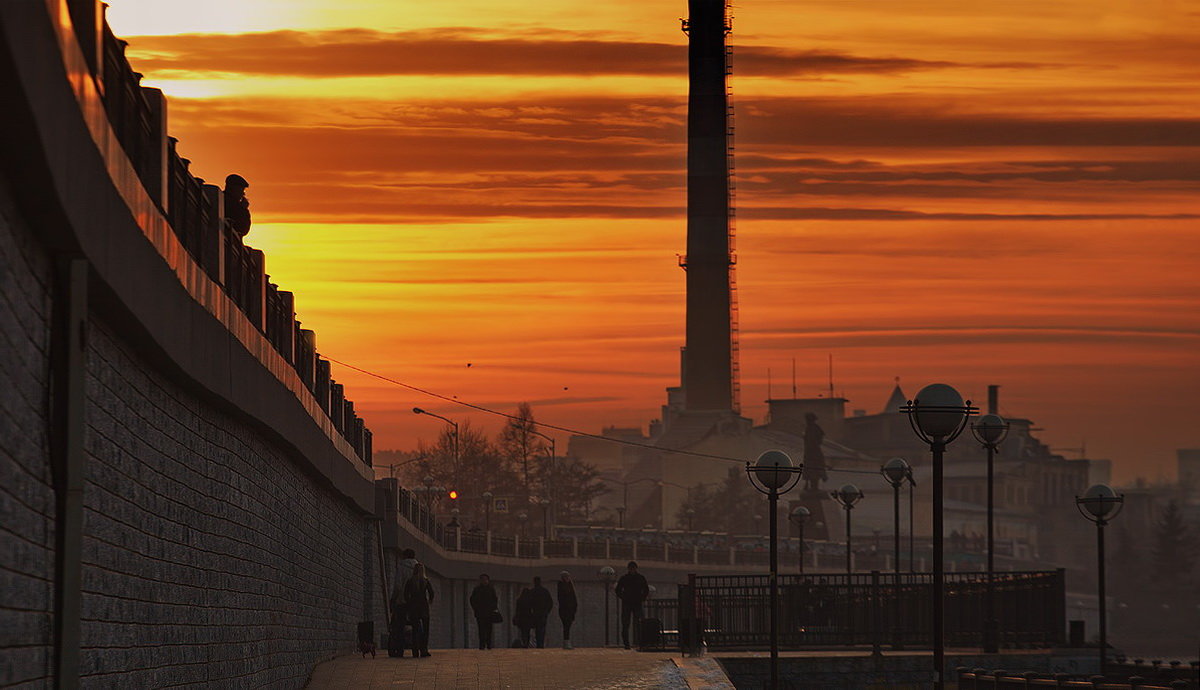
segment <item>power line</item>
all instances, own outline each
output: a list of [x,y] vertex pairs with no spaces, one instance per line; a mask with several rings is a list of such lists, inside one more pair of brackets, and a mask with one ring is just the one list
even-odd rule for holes
[[[533,425],[562,432],[602,441],[662,452],[744,464],[746,460],[717,455],[685,450],[675,450],[630,440],[614,438],[548,423],[534,421]],[[326,359],[350,369],[421,394],[478,411],[516,421],[525,421],[521,417],[450,397],[379,374],[325,355],[320,355]],[[844,469],[825,467],[826,472],[856,473],[861,474],[878,474],[872,470]]]
[[[489,414],[515,421],[525,421],[521,417],[450,397],[379,374],[325,355],[320,355],[324,358],[347,368],[427,396]],[[684,450],[676,450],[625,439],[618,439],[543,422],[533,421],[535,426],[603,441],[662,452],[744,464],[746,460],[717,455]]]

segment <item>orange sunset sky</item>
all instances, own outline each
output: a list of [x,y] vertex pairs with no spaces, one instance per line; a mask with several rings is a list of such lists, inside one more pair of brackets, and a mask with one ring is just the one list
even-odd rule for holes
[[[879,411],[897,375],[909,396],[926,383],[943,380],[980,402],[989,383],[1001,383],[1001,413],[1035,419],[1053,447],[1087,446],[1090,457],[1113,459],[1117,480],[1174,475],[1174,448],[1200,446],[1195,400],[1200,396],[1200,208],[1200,2],[1181,0],[747,0],[734,6],[739,291],[743,412],[762,422],[769,367],[777,395],[789,395],[793,356],[802,397],[825,390],[827,354],[834,353],[836,389],[856,408]],[[265,250],[272,281],[296,293],[298,315],[326,355],[464,400],[508,410],[530,400],[539,419],[596,432],[603,425],[643,425],[658,414],[664,387],[676,384],[684,321],[684,276],[675,259],[684,249],[686,61],[683,0],[439,0],[110,0],[109,19],[136,68],[170,96],[170,129],[196,174],[216,182],[232,171],[248,177],[255,224],[247,242]],[[375,434],[377,449],[409,448],[440,430],[439,422],[411,414],[413,404],[494,430],[500,422],[333,366]]]

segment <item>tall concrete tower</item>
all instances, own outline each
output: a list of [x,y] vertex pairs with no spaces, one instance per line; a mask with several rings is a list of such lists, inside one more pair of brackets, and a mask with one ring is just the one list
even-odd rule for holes
[[689,64],[687,217],[687,252],[681,263],[687,273],[687,318],[683,373],[684,402],[686,411],[738,412],[737,347],[732,210],[732,128],[727,78],[730,68],[726,37],[732,27],[725,0],[689,0],[689,17],[682,26],[689,37]]

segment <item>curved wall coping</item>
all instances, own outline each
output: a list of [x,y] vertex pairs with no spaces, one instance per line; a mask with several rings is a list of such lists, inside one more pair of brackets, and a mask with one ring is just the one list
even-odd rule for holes
[[[39,197],[51,197],[70,226],[64,229],[92,266],[93,274],[115,298],[115,307],[138,333],[126,333],[132,344],[170,365],[190,383],[266,428],[364,513],[374,513],[374,473],[336,429],[294,369],[185,250],[169,224],[145,190],[108,121],[103,101],[74,34],[66,0],[4,0],[0,9],[0,24],[13,61],[36,130],[25,144],[37,146],[48,170],[47,189],[38,187]],[[74,101],[62,93],[64,80]],[[33,187],[38,182],[20,180]]]

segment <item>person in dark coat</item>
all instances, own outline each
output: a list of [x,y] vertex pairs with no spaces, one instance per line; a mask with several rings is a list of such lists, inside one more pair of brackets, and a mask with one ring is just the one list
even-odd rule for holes
[[224,193],[224,203],[226,219],[230,226],[237,232],[240,237],[246,237],[251,227],[251,215],[249,207],[249,202],[245,195],[245,191],[249,185],[245,178],[237,174],[232,174],[226,177]]
[[643,615],[642,609],[644,601],[649,597],[649,586],[645,577],[638,572],[637,562],[630,561],[627,566],[627,573],[619,579],[615,589],[615,593],[621,604],[621,633],[625,649],[631,649],[629,631],[631,618],[636,630],[640,626]]
[[542,584],[540,577],[536,576],[533,579],[533,586],[530,591],[531,601],[531,612],[533,616],[533,626],[536,637],[537,648],[544,648],[547,619],[554,605],[550,593]]
[[430,632],[430,605],[434,598],[434,591],[427,577],[424,564],[418,563],[415,567],[412,576],[404,586],[404,595],[409,620],[413,627],[413,643],[412,652],[414,657],[429,657],[428,645]]
[[570,639],[570,630],[576,616],[578,608],[578,601],[573,582],[568,572],[564,570],[560,574],[560,579],[557,583],[558,614],[563,627],[563,649],[573,649]]
[[528,648],[530,641],[530,635],[534,620],[532,590],[524,587],[518,596],[514,604],[514,610],[512,620],[514,625],[520,631],[520,646]]
[[479,582],[470,595],[470,604],[477,623],[479,644],[479,650],[492,649],[492,636],[493,626],[498,613],[498,598],[495,590],[490,581],[490,577],[486,574],[480,574]]

